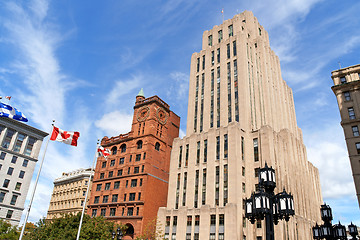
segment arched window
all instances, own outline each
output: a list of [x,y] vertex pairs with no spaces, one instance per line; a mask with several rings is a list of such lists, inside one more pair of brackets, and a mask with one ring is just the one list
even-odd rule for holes
[[126,144],[122,144],[120,147],[121,149],[121,153],[127,152],[126,151]]
[[117,147],[114,146],[111,150],[113,156],[114,155],[117,153]]
[[142,149],[142,144],[143,144],[142,140],[139,140],[137,143],[137,149]]
[[158,142],[156,142],[155,146],[155,150],[159,151],[160,149],[160,143]]

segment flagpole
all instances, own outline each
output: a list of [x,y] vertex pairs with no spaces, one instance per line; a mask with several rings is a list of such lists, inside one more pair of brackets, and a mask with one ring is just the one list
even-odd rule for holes
[[35,193],[39,178],[42,167],[44,160],[48,145],[50,138],[50,137],[55,120],[53,120],[52,126],[50,132],[49,137],[46,144],[42,159],[40,165],[37,175],[33,191],[32,192],[29,205],[27,210],[24,222],[21,233],[19,239],[20,240],[22,240],[23,235],[30,211],[34,197]]
[[98,140],[96,150],[94,156],[93,163],[91,168],[91,172],[89,178],[89,180],[85,197],[85,200],[83,206],[80,222],[79,226],[76,240],[79,240],[82,224],[84,214],[85,210],[86,202],[87,204],[87,199],[90,187],[91,180],[92,174],[93,176],[95,162],[97,158],[97,152],[99,144],[99,138]]

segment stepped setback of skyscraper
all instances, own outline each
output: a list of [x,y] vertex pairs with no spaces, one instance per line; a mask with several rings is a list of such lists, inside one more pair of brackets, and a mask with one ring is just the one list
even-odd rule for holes
[[275,169],[277,185],[276,192],[281,192],[284,188],[294,196],[295,215],[289,222],[281,221],[275,228],[275,239],[311,239],[311,227],[320,221],[319,207],[322,202],[318,170],[308,161],[301,131],[297,124],[292,91],[282,78],[279,59],[270,47],[268,34],[251,12],[245,11],[203,33],[201,51],[193,54],[191,59],[187,124],[186,136],[182,139],[175,138],[171,152],[169,185],[167,207],[159,208],[157,229],[164,233],[166,239],[232,239],[265,239],[265,226],[264,221],[252,225],[244,216],[244,199],[250,197],[257,187],[259,169],[267,164]]

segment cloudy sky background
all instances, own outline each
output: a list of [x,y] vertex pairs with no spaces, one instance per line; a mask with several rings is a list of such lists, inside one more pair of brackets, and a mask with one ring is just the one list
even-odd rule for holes
[[24,112],[30,120],[29,124],[46,132],[50,130],[52,120],[56,119],[56,125],[63,129],[77,131],[81,134],[77,148],[54,142],[50,142],[29,220],[33,222],[46,215],[53,187],[53,180],[64,172],[91,166],[97,139],[129,132],[135,96],[142,87],[146,96],[157,95],[164,99],[181,118],[181,135],[185,135],[186,123],[188,84],[191,54],[201,50],[202,32],[222,23],[221,9],[224,8],[224,18],[228,19],[245,10],[251,10],[269,33],[271,46],[280,58],[283,78],[293,90],[298,124],[302,128],[309,159],[319,169],[324,200],[333,208],[334,220],[347,224],[351,221],[360,226],[360,216],[346,147],[336,100],[331,90],[331,71],[338,69],[340,64],[344,67],[360,64],[360,19],[358,15],[360,2],[355,0],[338,1],[332,0],[238,0],[220,1],[185,0],[119,1],[114,0],[102,1],[61,1],[33,0],[29,1],[0,1],[0,96],[12,95],[11,104]]

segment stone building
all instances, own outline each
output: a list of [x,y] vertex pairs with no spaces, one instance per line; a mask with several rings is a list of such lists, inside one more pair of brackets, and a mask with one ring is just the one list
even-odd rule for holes
[[46,219],[50,220],[54,218],[60,217],[64,214],[69,214],[67,213],[76,214],[82,212],[83,206],[88,185],[89,183],[91,186],[91,177],[93,174],[91,167],[87,169],[80,169],[72,171],[73,172],[63,173],[62,176],[54,180],[54,187],[49,206]]
[[158,231],[164,232],[167,239],[226,239],[230,240],[265,239],[265,224],[261,221],[254,225],[244,218],[244,199],[250,197],[258,181],[257,173],[266,163],[275,169],[277,182],[276,194],[284,188],[294,196],[295,214],[288,223],[281,221],[275,228],[275,239],[312,239],[311,228],[320,219],[319,208],[322,201],[318,170],[308,161],[301,131],[297,125],[292,91],[281,76],[279,59],[270,48],[268,34],[251,12],[246,11],[203,33],[201,52],[193,53],[191,60],[186,137],[182,139],[177,138],[174,140],[170,163],[170,174],[167,207],[158,209]]
[[129,226],[123,239],[134,239],[147,228],[155,228],[155,224],[158,208],[166,206],[166,200],[168,188],[170,154],[172,147],[173,139],[178,137],[179,131],[180,119],[175,113],[171,111],[169,105],[162,100],[157,96],[145,98],[142,89],[136,97],[131,131],[125,134],[109,138],[105,137],[101,140],[101,145],[111,150],[111,155],[106,160],[102,157],[98,157],[94,177],[88,212],[92,216],[103,216],[107,219]]
[[32,177],[43,139],[49,134],[40,130],[18,121],[2,117],[0,119],[0,202],[0,218],[8,220],[13,225],[17,225],[19,224]]
[[351,165],[358,201],[360,207],[360,137],[359,133],[360,115],[360,65],[356,65],[336,70],[332,72],[332,79],[334,83],[332,90],[336,96],[340,112],[341,120],[341,124],[343,128]]

